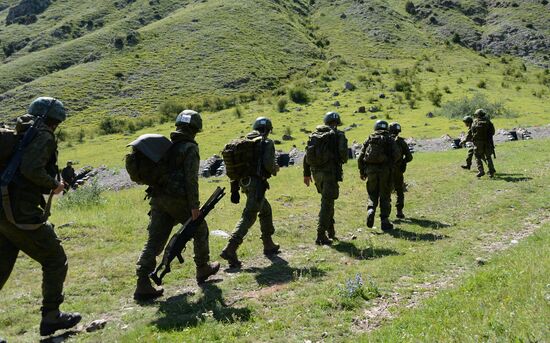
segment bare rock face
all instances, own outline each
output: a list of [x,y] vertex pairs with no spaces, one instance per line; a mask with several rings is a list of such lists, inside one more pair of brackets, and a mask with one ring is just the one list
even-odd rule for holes
[[9,25],[14,23],[23,24],[30,24],[36,21],[36,16],[41,13],[45,11],[51,4],[51,0],[21,0],[20,3],[14,6],[9,9],[8,14],[6,18],[6,24]]

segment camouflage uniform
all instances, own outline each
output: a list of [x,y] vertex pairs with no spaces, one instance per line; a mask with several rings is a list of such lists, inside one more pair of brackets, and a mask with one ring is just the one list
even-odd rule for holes
[[483,115],[482,117],[474,119],[471,129],[472,133],[472,140],[474,144],[474,152],[479,176],[485,175],[483,163],[483,159],[487,164],[489,173],[492,177],[495,172],[492,156],[494,149],[491,138],[495,133],[495,129],[490,119]]
[[[464,166],[465,169],[469,169],[471,167],[474,154],[474,146],[470,146],[467,151],[467,154],[466,163]],[[463,143],[472,142],[472,128],[471,130],[472,125],[470,124],[469,123],[467,134],[463,141]]]
[[408,145],[402,137],[396,136],[395,141],[398,149],[398,153],[399,157],[393,169],[392,168],[393,176],[393,187],[397,195],[396,207],[398,215],[402,217],[402,211],[404,207],[404,174],[407,165],[413,158]]
[[[149,192],[151,198],[150,202],[151,210],[149,214],[150,218],[148,229],[148,239],[137,263],[136,275],[140,278],[148,278],[149,274],[154,271],[156,264],[156,257],[161,254],[168,240],[174,225],[186,222],[191,214],[191,209],[199,209],[199,196],[198,173],[200,161],[198,144],[194,141],[195,134],[185,129],[179,129],[171,134],[171,139],[174,144],[170,151],[171,156],[169,164],[175,172],[171,178],[171,184],[164,187],[150,187]],[[196,232],[193,240],[194,248],[194,260],[197,267],[206,265],[210,259],[209,253],[208,228],[207,223],[203,220]]]
[[[266,138],[262,143],[261,151],[263,152],[260,158],[262,176],[253,176],[244,178],[239,181],[240,188],[247,198],[246,204],[241,217],[235,228],[230,238],[230,242],[238,246],[242,243],[244,238],[258,217],[260,222],[260,228],[262,235],[262,240],[270,240],[275,230],[273,225],[271,205],[265,197],[266,190],[269,189],[268,178],[277,174],[278,168],[275,156],[275,149],[273,141]],[[255,139],[260,137],[260,132],[254,131],[247,135],[247,139]]]
[[75,171],[73,167],[69,165],[62,169],[61,176],[64,182],[68,185],[73,186],[76,180],[76,175]]
[[[358,158],[358,167],[362,178],[367,178],[367,182],[366,186],[368,195],[368,200],[367,209],[375,211],[380,203],[380,217],[383,222],[387,221],[391,212],[392,169],[394,164],[399,158],[398,148],[395,142],[386,130],[377,130],[366,140]],[[383,164],[367,164],[364,160],[369,141],[375,135],[387,137],[388,162]]]
[[46,204],[43,194],[48,194],[59,186],[59,182],[55,178],[57,171],[57,146],[53,131],[43,123],[38,133],[24,151],[21,164],[19,169],[20,173],[9,187],[10,200],[14,218],[18,224],[25,224],[30,227],[28,230],[22,229],[10,222],[5,214],[4,209],[0,209],[0,290],[4,286],[12,270],[20,250],[41,264],[43,273],[42,288],[43,301],[42,306],[42,314],[57,310],[64,299],[63,292],[63,286],[68,268],[67,257],[59,240],[54,231],[54,226],[48,222],[45,214]]
[[[313,177],[318,193],[321,194],[321,204],[318,221],[317,229],[318,237],[323,237],[328,234],[328,238],[335,238],[334,219],[334,205],[335,201],[339,196],[339,182],[343,181],[343,175],[342,164],[346,163],[348,159],[348,154],[347,139],[344,132],[336,130],[337,134],[337,141],[334,145],[335,150],[331,155],[332,162],[322,167],[314,168],[310,166],[304,157],[304,177]],[[319,132],[329,132],[332,128],[326,125],[320,125],[315,129]]]

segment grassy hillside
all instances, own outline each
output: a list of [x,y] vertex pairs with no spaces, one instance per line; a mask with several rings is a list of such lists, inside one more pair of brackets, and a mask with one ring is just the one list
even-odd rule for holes
[[[101,317],[109,321],[106,328],[98,332],[76,336],[74,341],[281,341],[396,341],[461,341],[478,335],[482,340],[506,341],[513,339],[547,341],[546,319],[550,313],[545,299],[548,258],[548,186],[550,182],[548,141],[522,141],[500,145],[496,179],[475,180],[474,172],[466,172],[459,168],[465,151],[416,154],[406,176],[409,187],[405,212],[409,218],[396,223],[396,230],[384,235],[378,228],[367,229],[364,224],[366,194],[363,183],[359,181],[354,163],[348,163],[336,210],[337,232],[342,241],[332,247],[318,247],[314,245],[316,215],[319,204],[319,194],[301,184],[301,167],[287,168],[272,180],[268,196],[273,206],[276,229],[275,240],[282,244],[283,253],[270,261],[262,255],[258,227],[254,226],[239,252],[245,264],[241,272],[222,271],[216,281],[202,288],[195,286],[191,251],[187,251],[185,265],[174,264],[173,272],[166,277],[166,296],[149,306],[138,306],[131,300],[134,284],[134,263],[144,242],[148,207],[141,188],[103,194],[100,202],[73,206],[57,203],[52,218],[69,256],[70,267],[64,308],[83,312],[86,322]],[[10,341],[35,341],[37,337],[40,269],[29,258],[21,256],[0,300],[0,331]],[[231,231],[243,207],[224,200],[208,220],[211,230]],[[205,198],[217,185],[226,185],[226,180],[201,180],[201,197]],[[211,234],[211,252],[215,260],[226,242],[225,238]],[[364,282],[360,288],[355,281],[357,274]],[[522,241],[518,248],[512,240]],[[478,258],[487,265],[479,267]],[[523,243],[522,238],[534,235]]]

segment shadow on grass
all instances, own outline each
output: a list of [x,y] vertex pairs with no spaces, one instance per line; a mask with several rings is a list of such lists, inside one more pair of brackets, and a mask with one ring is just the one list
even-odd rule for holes
[[394,237],[411,241],[435,241],[445,239],[449,236],[429,233],[420,233],[412,232],[400,229],[401,228],[394,227],[394,229],[390,230],[384,232]]
[[83,332],[75,330],[70,330],[57,335],[48,337],[40,340],[39,342],[42,343],[59,343],[64,342],[70,338],[71,338]]
[[190,294],[186,293],[171,297],[165,301],[160,303],[158,311],[162,317],[152,323],[161,331],[168,331],[181,329],[198,326],[210,317],[219,322],[227,323],[244,322],[250,320],[251,314],[251,310],[245,307],[243,308],[232,307],[225,303],[221,289],[213,283],[206,283],[201,286],[202,290],[202,297],[195,302],[188,301]]
[[530,177],[526,177],[522,174],[516,174],[496,173],[494,177],[492,178],[495,180],[502,180],[508,182],[514,182],[512,183],[519,182],[529,181],[533,179]]
[[437,229],[449,227],[452,225],[445,223],[443,223],[438,221],[426,219],[407,218],[405,219],[397,219],[396,218],[395,223],[408,223],[422,227],[427,228]]
[[303,277],[310,277],[315,278],[325,276],[325,272],[315,267],[309,268],[305,267],[301,268],[296,268],[289,266],[288,262],[279,256],[268,256],[272,264],[263,268],[254,267],[245,269],[242,271],[253,273],[257,273],[255,277],[258,284],[264,286],[269,286],[287,283]]
[[339,252],[345,253],[354,258],[358,260],[367,260],[379,258],[386,256],[390,256],[399,255],[397,251],[391,249],[381,248],[376,248],[370,247],[363,249],[358,249],[353,243],[349,242],[339,241],[338,243],[331,245],[332,248]]

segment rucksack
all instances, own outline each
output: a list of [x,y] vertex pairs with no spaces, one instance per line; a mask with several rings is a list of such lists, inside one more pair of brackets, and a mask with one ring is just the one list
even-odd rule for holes
[[365,144],[368,144],[363,157],[364,162],[370,164],[383,164],[387,162],[390,157],[388,151],[388,146],[390,138],[386,136],[380,135],[371,135]]
[[15,130],[13,130],[6,128],[0,128],[0,170],[3,170],[7,165],[10,159],[14,152],[17,144],[22,136],[17,134]]
[[222,151],[222,155],[224,162],[227,176],[232,180],[239,180],[245,177],[259,175],[260,144],[263,137],[258,137],[253,139],[243,138],[233,140],[226,145]]
[[131,153],[127,154],[125,158],[125,163],[126,169],[132,181],[138,184],[153,186],[162,186],[166,185],[170,178],[169,165],[167,156],[164,156],[160,161],[155,163],[144,154],[138,150],[134,148]]
[[310,166],[314,168],[318,168],[323,166],[330,162],[335,157],[333,151],[337,147],[333,146],[336,139],[336,133],[332,130],[328,131],[316,131],[312,133],[309,137],[307,144],[306,151],[306,161]]
[[494,134],[495,133],[494,126],[489,120],[485,120],[479,119],[475,121],[473,136],[473,138],[477,141],[481,141],[479,140],[485,141],[491,138]]

